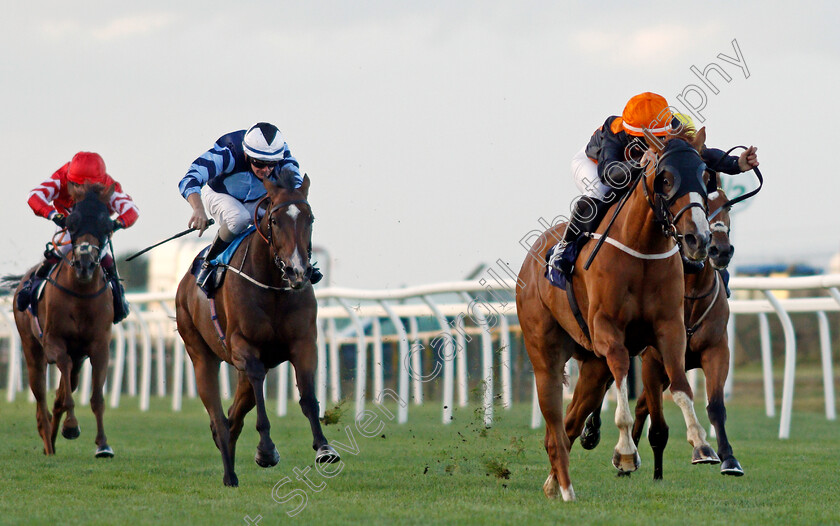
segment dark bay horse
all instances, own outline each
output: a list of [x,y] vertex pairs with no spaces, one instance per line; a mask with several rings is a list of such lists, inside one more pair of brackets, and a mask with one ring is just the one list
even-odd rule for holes
[[[287,360],[294,366],[302,411],[310,423],[317,463],[339,462],[340,458],[324,437],[319,420],[319,407],[315,392],[315,376],[317,365],[316,326],[317,304],[309,279],[312,269],[308,255],[314,218],[308,200],[309,179],[306,175],[299,189],[287,189],[265,179],[267,209],[261,220],[255,220],[258,229],[242,242],[231,260],[223,283],[210,300],[196,285],[194,276],[188,271],[180,283],[176,295],[177,326],[194,366],[199,394],[209,415],[213,439],[221,454],[224,468],[223,482],[227,486],[238,486],[238,479],[234,471],[236,442],[242,430],[245,415],[256,406],[257,412],[256,428],[261,436],[254,461],[262,467],[271,467],[279,463],[279,455],[271,438],[263,390],[267,371]],[[234,399],[226,418],[223,412],[218,381],[219,368],[222,361],[232,364],[239,372],[238,383]],[[211,318],[218,316],[218,327]]]
[[[698,152],[705,138],[702,130],[690,144],[678,136],[653,151],[660,154],[658,165],[650,164],[629,192],[625,203],[615,218],[609,236],[614,244],[605,244],[587,271],[581,263],[575,268],[571,282],[588,334],[577,321],[565,291],[553,286],[544,278],[545,256],[552,244],[563,238],[563,224],[546,231],[531,248],[520,271],[516,297],[517,310],[527,350],[534,369],[540,407],[546,422],[545,445],[552,468],[542,490],[550,498],[576,499],[569,475],[569,441],[563,422],[563,388],[566,363],[571,356],[604,358],[620,391],[615,420],[621,434],[613,456],[613,464],[621,473],[633,472],[639,466],[639,456],[631,435],[633,420],[627,397],[627,378],[630,356],[650,346],[650,352],[660,355],[670,380],[675,401],[682,411],[688,427],[687,437],[699,458],[716,457],[695,414],[692,393],[684,371],[685,327],[682,314],[684,289],[681,261],[674,239],[680,239],[688,257],[696,261],[705,259],[711,234],[705,211],[706,190],[703,163]],[[594,242],[584,246],[577,261],[582,262],[592,253]],[[602,235],[607,225],[605,221],[597,230]],[[607,217],[617,210],[615,204]]]
[[[13,310],[27,365],[29,384],[37,402],[36,415],[38,431],[44,443],[44,454],[55,455],[55,443],[62,416],[66,413],[61,435],[68,439],[75,439],[81,434],[75,414],[72,393],[78,386],[80,372],[84,359],[89,357],[92,368],[92,392],[90,402],[97,421],[96,458],[114,457],[113,451],[107,443],[103,425],[104,402],[103,389],[108,368],[113,310],[112,294],[100,264],[100,255],[113,229],[108,206],[114,187],[104,188],[100,185],[84,185],[70,191],[76,203],[66,222],[66,228],[71,238],[72,250],[55,268],[47,279],[43,295],[37,305],[37,316],[29,311]],[[47,404],[46,365],[57,364],[61,377],[51,417]],[[24,281],[35,270],[34,266],[20,281],[15,292],[16,297]],[[4,280],[10,283],[16,276],[8,276]]]
[[[707,413],[716,433],[722,474],[739,476],[745,473],[734,455],[725,430],[726,413],[723,390],[729,367],[729,352],[727,328],[729,309],[723,280],[718,271],[727,267],[735,250],[729,239],[730,221],[727,195],[719,189],[708,197],[712,235],[708,263],[698,271],[685,274],[685,318],[688,337],[685,362],[686,370],[701,368],[705,374],[708,399]],[[580,435],[582,448],[591,449],[598,445],[600,429],[600,408],[603,397],[611,382],[609,371],[603,360],[591,359],[581,363],[586,384],[576,387],[575,395],[567,410],[566,431],[572,442]],[[642,353],[642,371],[644,389],[636,404],[636,416],[633,428],[633,440],[638,445],[647,417],[651,416],[649,439],[654,455],[654,479],[662,479],[662,457],[668,438],[668,427],[664,419],[661,393],[670,384],[661,362],[653,355]]]

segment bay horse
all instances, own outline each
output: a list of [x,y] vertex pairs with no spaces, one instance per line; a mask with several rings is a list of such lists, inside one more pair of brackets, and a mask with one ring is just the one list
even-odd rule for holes
[[[271,467],[279,463],[279,454],[270,436],[270,426],[265,407],[264,384],[267,371],[287,360],[294,366],[302,411],[309,420],[317,463],[331,463],[340,461],[338,453],[329,445],[321,429],[318,401],[315,392],[315,376],[317,365],[316,325],[317,303],[309,280],[312,270],[308,253],[314,216],[307,200],[310,181],[307,175],[298,189],[288,189],[265,178],[267,208],[261,219],[253,219],[257,227],[236,249],[221,287],[209,299],[197,285],[193,273],[189,270],[179,284],[176,295],[176,317],[177,327],[194,366],[199,395],[209,415],[213,439],[221,454],[224,470],[223,483],[227,486],[239,486],[234,469],[236,442],[242,430],[245,415],[256,406],[257,412],[256,427],[260,436],[254,461],[262,467]],[[219,368],[222,361],[232,364],[239,372],[235,395],[226,417],[222,409],[219,386]]]
[[[729,265],[734,250],[729,237],[730,229],[729,200],[721,188],[709,195],[709,203],[712,237],[707,264],[697,271],[685,274],[685,318],[687,337],[685,370],[701,368],[705,374],[708,399],[707,414],[716,432],[722,474],[740,476],[745,473],[734,455],[725,430],[726,412],[724,401],[724,385],[729,369],[729,352],[727,326],[729,315],[729,308],[722,276],[718,273]],[[600,409],[603,397],[611,382],[609,370],[603,360],[592,359],[580,364],[585,382],[576,388],[574,398],[567,409],[566,430],[572,443],[580,435],[582,448],[591,449],[597,446],[600,436]],[[648,439],[654,454],[654,480],[662,479],[662,457],[668,438],[668,429],[662,410],[662,391],[668,387],[668,378],[661,363],[655,356],[644,352],[642,356],[642,372],[644,388],[636,404],[633,440],[638,445],[648,415],[652,416]]]
[[[637,470],[641,461],[631,435],[633,420],[627,397],[627,379],[630,357],[648,346],[661,357],[670,380],[675,401],[682,411],[687,425],[687,436],[697,458],[712,459],[716,457],[695,414],[691,389],[684,371],[685,326],[682,314],[684,290],[683,274],[675,240],[681,241],[686,255],[694,261],[705,260],[711,234],[705,211],[706,187],[704,164],[698,152],[706,137],[703,129],[694,137],[672,136],[662,145],[651,145],[652,151],[659,155],[657,164],[649,163],[627,192],[621,208],[615,203],[610,210],[616,215],[609,223],[603,222],[596,232],[601,236],[611,223],[610,241],[586,270],[583,265],[576,266],[567,287],[572,287],[585,328],[578,322],[566,292],[554,286],[543,276],[546,254],[554,241],[563,239],[564,224],[554,226],[541,235],[530,249],[520,271],[516,294],[516,304],[526,348],[534,370],[540,407],[546,422],[545,446],[552,467],[543,488],[547,497],[574,501],[575,495],[569,474],[569,440],[563,422],[563,389],[566,362],[573,356],[582,358],[603,357],[619,389],[615,421],[620,433],[612,462],[621,474]],[[582,248],[578,261],[585,261],[594,249],[592,242]]]
[[[42,298],[37,302],[37,312],[13,310],[27,366],[29,384],[35,398],[37,427],[44,444],[44,455],[54,455],[58,426],[66,412],[61,434],[67,439],[76,439],[81,433],[74,412],[75,404],[72,395],[79,383],[79,373],[85,358],[89,358],[92,369],[92,392],[90,402],[97,424],[95,458],[110,458],[115,454],[107,442],[103,424],[104,402],[103,389],[108,368],[111,327],[114,319],[112,293],[100,264],[100,256],[113,229],[108,206],[114,187],[86,184],[70,189],[75,205],[66,220],[66,230],[71,239],[72,251],[53,270],[47,279]],[[51,416],[47,405],[46,364],[56,364],[61,376]],[[15,292],[15,302],[25,280],[36,270],[34,266],[23,276],[5,276],[4,282],[20,281]]]

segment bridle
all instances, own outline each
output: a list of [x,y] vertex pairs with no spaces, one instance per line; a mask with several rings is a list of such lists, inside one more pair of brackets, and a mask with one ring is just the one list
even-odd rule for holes
[[285,201],[273,206],[265,215],[267,216],[268,230],[267,234],[264,234],[261,229],[261,225],[257,217],[258,212],[263,202],[270,201],[270,196],[267,195],[260,201],[254,211],[254,224],[257,225],[256,229],[258,234],[269,246],[273,256],[273,260],[275,264],[280,270],[284,277],[283,279],[288,281],[284,273],[286,265],[279,254],[279,247],[275,247],[271,226],[272,216],[281,209],[298,204],[305,204],[309,206],[307,199],[298,199]]
[[[674,180],[674,184],[668,193],[661,192],[656,190],[656,179],[663,176],[666,166],[669,166],[665,161],[676,152],[692,152],[700,159],[700,155],[693,147],[687,146],[675,150],[665,151],[658,159],[656,163],[656,171],[654,175],[654,192],[649,191],[646,179],[642,184],[645,197],[654,215],[654,222],[662,227],[664,236],[673,238],[678,245],[682,245],[683,235],[679,233],[676,227],[682,215],[694,208],[700,208],[706,216],[708,212],[707,195],[703,195],[704,203],[690,202],[674,214],[670,209],[674,202],[685,193],[677,195],[682,184],[683,170],[671,170]],[[702,175],[706,168],[705,163],[701,161],[696,167],[698,179],[702,182]],[[687,164],[684,160],[676,159],[670,159],[674,163],[685,169]],[[642,173],[641,178],[645,177],[647,173]]]

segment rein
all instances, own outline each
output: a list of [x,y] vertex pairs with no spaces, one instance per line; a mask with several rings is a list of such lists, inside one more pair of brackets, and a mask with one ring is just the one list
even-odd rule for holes
[[[757,166],[752,168],[752,170],[755,174],[759,182],[759,186],[754,190],[737,197],[729,200],[708,217],[709,221],[710,221],[724,209],[743,201],[756,195],[760,191],[763,186],[763,177],[758,167]],[[725,152],[724,156],[721,157],[721,160],[725,158],[733,151],[737,149],[747,149],[744,145],[739,145],[731,148]],[[715,165],[715,169],[720,162],[720,161]]]
[[685,296],[685,299],[692,300],[698,300],[707,297],[712,293],[715,294],[703,313],[695,323],[690,327],[686,327],[686,333],[688,337],[686,344],[687,348],[690,346],[690,339],[699,329],[702,323],[707,317],[716,303],[720,293],[720,283],[721,279],[717,272],[715,272],[714,277],[715,281],[714,288],[708,292],[698,297],[693,297]]
[[[100,296],[109,287],[106,281],[99,290],[93,293],[85,294],[78,293],[59,284],[56,280],[51,277],[46,277],[45,281],[51,284],[58,289],[63,292],[74,297],[82,299],[91,299]],[[61,271],[61,266],[59,266],[56,273],[56,277]],[[62,256],[65,261],[69,261],[63,256]]]

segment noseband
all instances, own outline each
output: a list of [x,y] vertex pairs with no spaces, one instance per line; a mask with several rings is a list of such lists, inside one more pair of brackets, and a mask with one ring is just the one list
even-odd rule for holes
[[257,231],[260,236],[269,246],[272,252],[275,265],[279,268],[282,274],[286,267],[285,263],[278,254],[278,248],[273,244],[274,239],[272,235],[272,229],[270,223],[271,216],[279,210],[286,207],[298,204],[305,204],[309,206],[308,200],[304,199],[291,200],[282,202],[272,207],[266,214],[269,219],[268,231],[266,235],[261,231],[257,217],[257,213],[263,201],[270,201],[270,196],[265,196],[255,209],[254,216],[254,224],[257,225]]

